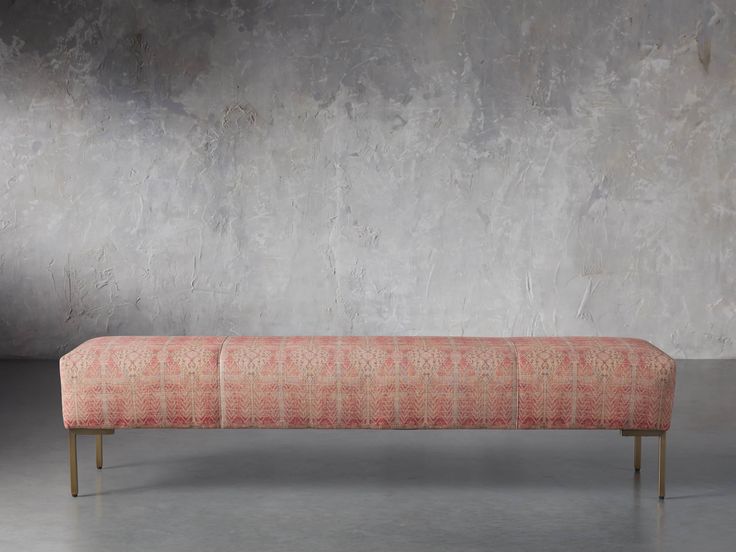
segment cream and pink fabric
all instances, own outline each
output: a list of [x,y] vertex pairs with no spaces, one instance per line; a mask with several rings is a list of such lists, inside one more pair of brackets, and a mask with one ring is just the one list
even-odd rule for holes
[[67,428],[452,428],[669,429],[675,384],[675,362],[648,342],[636,339],[580,337],[558,338],[359,337],[127,337],[93,338],[61,358],[60,367],[64,424]]

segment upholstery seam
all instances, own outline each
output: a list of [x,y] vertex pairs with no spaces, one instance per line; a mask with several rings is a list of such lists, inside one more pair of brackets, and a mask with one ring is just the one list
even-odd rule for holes
[[628,339],[622,336],[620,339],[627,349],[629,354],[629,361],[631,364],[632,369],[631,380],[631,404],[629,410],[629,418],[628,422],[632,428],[636,427],[635,415],[636,411],[636,387],[639,375],[638,370],[638,362],[632,361],[632,357],[635,357],[635,353]]
[[[458,410],[458,384],[459,380],[458,371],[459,358],[460,354],[458,351],[458,344],[453,336],[448,336],[451,351],[450,356],[453,368],[453,376],[452,425],[453,428],[460,428]],[[460,336],[461,340],[464,336]]]
[[578,360],[575,354],[575,348],[569,340],[569,336],[561,336],[567,346],[570,353],[572,376],[571,380],[572,388],[572,399],[571,397],[572,407],[570,428],[574,428],[577,424],[577,397],[578,375]]
[[[108,368],[108,363],[110,359],[110,351],[114,345],[120,343],[122,336],[115,336],[106,344],[104,350],[101,354],[101,365],[100,372],[102,381],[106,379]],[[109,395],[105,389],[102,396],[102,426],[105,427],[106,425],[113,426],[109,419]]]
[[218,354],[218,385],[219,389],[220,411],[220,416],[219,425],[221,429],[224,428],[224,391],[223,380],[222,359],[222,355],[224,347],[230,337],[231,336],[225,336],[220,346]]
[[[157,364],[159,371],[159,378],[160,388],[159,405],[161,413],[159,428],[165,428],[168,414],[166,391],[166,368],[168,348],[174,336],[167,336],[167,338],[161,349],[157,353]],[[192,426],[195,422],[195,413],[192,411]]]
[[513,350],[514,354],[514,369],[515,383],[516,399],[515,420],[515,424],[514,429],[519,429],[519,396],[520,392],[519,387],[519,364],[518,351],[514,342],[512,338],[508,338],[508,342]]

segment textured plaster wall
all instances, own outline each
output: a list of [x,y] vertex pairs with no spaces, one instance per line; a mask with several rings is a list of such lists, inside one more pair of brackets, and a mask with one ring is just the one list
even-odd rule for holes
[[736,355],[736,0],[698,1],[317,1],[217,2],[207,1],[45,2],[4,0],[0,6],[0,356],[57,356],[89,337],[106,334],[407,334],[508,335],[599,334],[642,336],[678,357],[724,357]]

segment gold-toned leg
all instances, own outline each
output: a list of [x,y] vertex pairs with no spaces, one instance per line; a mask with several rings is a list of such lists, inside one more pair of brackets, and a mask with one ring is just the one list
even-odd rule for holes
[[637,435],[634,438],[634,468],[636,472],[639,472],[641,467],[641,436]]
[[71,486],[71,496],[76,497],[78,493],[78,480],[77,457],[76,434],[74,430],[69,430],[68,433],[69,455],[70,478]]
[[102,434],[96,434],[96,465],[97,469],[102,469],[103,463],[103,451]]
[[102,436],[109,435],[114,433],[114,429],[107,428],[103,429],[79,428],[68,430],[69,454],[69,461],[71,485],[71,494],[76,497],[78,493],[77,443],[77,435],[95,435],[96,439],[96,464],[98,469],[102,469],[103,459]]
[[658,482],[659,498],[664,500],[665,493],[666,457],[666,432],[661,430],[641,430],[623,429],[621,432],[622,436],[633,436],[635,440],[634,456],[635,470],[639,472],[641,461],[641,437],[650,436],[655,436],[659,438],[659,459]]
[[664,500],[665,496],[665,486],[666,464],[666,432],[663,432],[659,437],[659,469],[658,476],[659,498]]

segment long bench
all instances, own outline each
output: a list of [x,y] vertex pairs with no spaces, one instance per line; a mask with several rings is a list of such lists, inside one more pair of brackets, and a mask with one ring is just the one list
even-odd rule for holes
[[60,367],[64,427],[68,429],[71,493],[78,496],[76,435],[96,435],[97,468],[102,468],[102,436],[124,428],[248,428],[499,429],[614,429],[634,438],[634,470],[640,470],[642,436],[659,437],[659,497],[664,499],[666,433],[670,426],[675,382],[675,361],[649,342],[637,339],[600,337],[538,338],[380,337],[98,337],[86,342],[61,358]]

